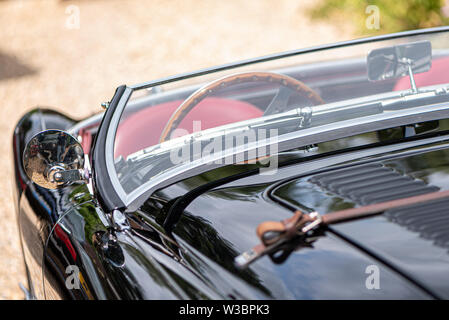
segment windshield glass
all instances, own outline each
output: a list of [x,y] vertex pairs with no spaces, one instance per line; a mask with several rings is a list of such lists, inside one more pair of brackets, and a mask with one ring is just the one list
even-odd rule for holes
[[[271,158],[281,152],[300,146],[288,142],[302,132],[329,132],[327,141],[332,140],[332,126],[340,128],[369,121],[378,115],[394,115],[405,110],[448,101],[447,92],[449,80],[449,35],[446,31],[426,34],[407,36],[319,50],[284,54],[192,76],[145,84],[130,89],[115,130],[113,151],[116,176],[126,196],[137,193],[151,185],[160,187],[163,180],[166,185],[181,178],[182,173],[189,169],[207,165],[211,168],[224,165],[258,163],[269,171]],[[303,141],[309,145],[314,141]]]

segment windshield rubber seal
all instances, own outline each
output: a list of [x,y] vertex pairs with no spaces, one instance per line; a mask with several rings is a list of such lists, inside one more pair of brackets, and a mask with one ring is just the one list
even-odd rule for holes
[[117,88],[111,101],[106,111],[105,112],[96,137],[93,144],[92,169],[92,174],[95,193],[100,204],[108,213],[114,209],[122,208],[125,206],[124,203],[117,193],[111,180],[111,175],[108,173],[106,161],[106,141],[112,117],[126,88],[126,85],[122,85]]

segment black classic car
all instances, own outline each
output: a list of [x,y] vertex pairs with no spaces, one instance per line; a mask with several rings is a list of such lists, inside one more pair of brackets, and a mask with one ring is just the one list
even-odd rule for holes
[[54,110],[36,108],[23,116],[14,131],[13,148],[15,183],[15,202],[28,281],[27,298],[46,299],[449,299],[449,143],[449,28],[443,27],[372,37],[277,54],[134,85],[118,87],[112,99],[103,104],[105,111],[83,120],[75,120]]

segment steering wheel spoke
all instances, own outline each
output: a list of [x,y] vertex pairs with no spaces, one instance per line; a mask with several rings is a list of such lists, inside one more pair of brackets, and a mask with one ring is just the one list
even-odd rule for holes
[[289,99],[292,94],[292,90],[290,88],[283,86],[281,86],[278,90],[276,94],[271,101],[266,109],[264,113],[264,116],[268,115],[272,115],[286,110],[288,105]]

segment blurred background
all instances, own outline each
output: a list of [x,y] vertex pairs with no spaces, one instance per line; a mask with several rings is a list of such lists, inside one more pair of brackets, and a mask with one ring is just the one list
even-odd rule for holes
[[12,196],[11,142],[14,125],[26,111],[36,106],[51,106],[75,118],[82,118],[101,111],[100,103],[111,98],[116,87],[122,84],[132,84],[215,65],[277,52],[371,35],[449,24],[449,0],[372,0],[368,1],[346,0],[178,0],[84,0],[74,1],[52,0],[0,0],[0,137],[3,142],[0,146],[0,164],[4,169],[0,171],[0,291],[0,299],[24,299],[17,283],[26,284]]

